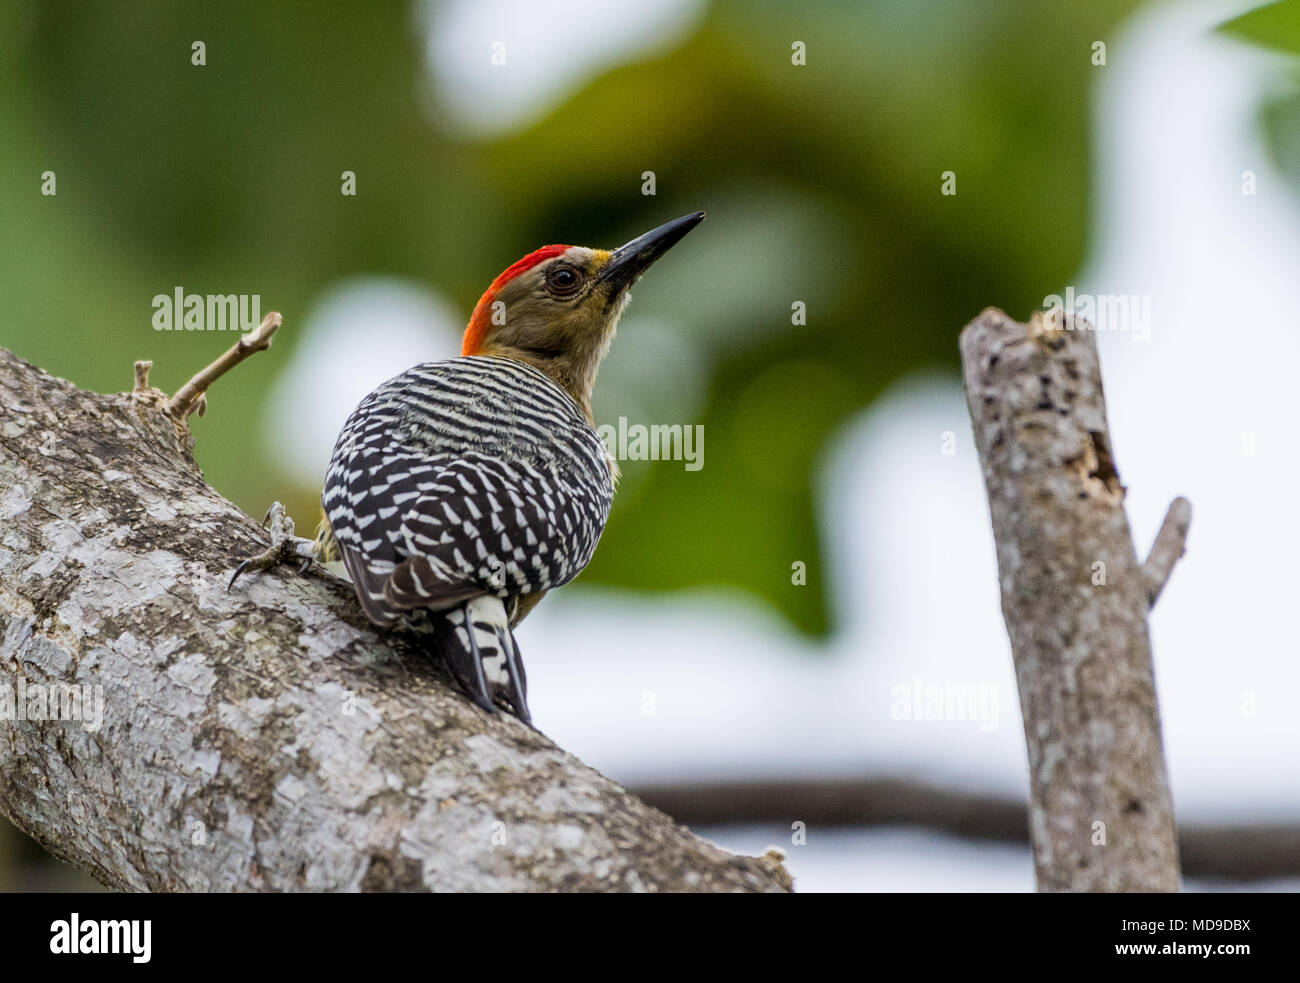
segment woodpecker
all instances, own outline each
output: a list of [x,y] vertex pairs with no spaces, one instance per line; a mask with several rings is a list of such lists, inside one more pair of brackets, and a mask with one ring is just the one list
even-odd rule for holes
[[230,586],[247,570],[262,570],[289,558],[343,562],[367,618],[380,627],[420,625],[466,694],[488,713],[501,707],[531,725],[524,668],[512,631],[547,592],[574,579],[590,561],[608,517],[618,468],[592,424],[591,397],[599,365],[608,350],[636,279],[705,217],[698,211],[669,222],[611,251],[566,245],[546,245],[526,255],[494,279],[473,310],[458,358],[418,364],[383,384],[364,398],[348,418],[333,449],[322,496],[322,521],[315,540],[298,539],[278,502],[271,508],[272,547],[236,567]]

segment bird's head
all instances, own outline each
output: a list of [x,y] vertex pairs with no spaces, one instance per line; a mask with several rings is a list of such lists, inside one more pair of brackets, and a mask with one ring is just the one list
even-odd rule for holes
[[503,356],[525,361],[542,370],[570,393],[590,419],[590,398],[599,364],[612,341],[618,321],[629,299],[631,286],[645,270],[705,217],[703,212],[696,212],[665,224],[612,251],[565,245],[547,245],[527,255],[498,276],[479,300],[463,338],[462,355]]

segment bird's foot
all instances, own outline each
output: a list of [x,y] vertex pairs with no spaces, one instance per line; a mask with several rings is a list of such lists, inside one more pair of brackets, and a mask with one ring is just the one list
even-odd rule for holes
[[277,501],[272,503],[263,520],[263,527],[269,527],[271,535],[271,545],[266,550],[241,562],[236,568],[228,585],[228,591],[243,573],[250,571],[263,571],[281,563],[303,560],[299,573],[307,571],[317,554],[317,545],[315,541],[296,536],[293,520],[287,513],[283,505]]

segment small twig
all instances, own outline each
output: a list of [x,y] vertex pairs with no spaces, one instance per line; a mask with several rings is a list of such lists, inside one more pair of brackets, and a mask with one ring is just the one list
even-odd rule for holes
[[212,383],[252,354],[270,348],[272,336],[282,323],[282,316],[276,311],[267,314],[258,327],[240,340],[220,357],[193,377],[167,402],[166,409],[175,419],[183,421],[196,411],[202,415],[206,407],[205,392]]
[[1147,593],[1149,606],[1153,607],[1169,578],[1177,562],[1184,554],[1191,517],[1191,505],[1187,498],[1178,497],[1170,505],[1143,567],[1143,572],[1147,582]]
[[146,393],[149,389],[149,374],[153,365],[153,361],[136,361],[134,364],[135,382],[133,391],[138,394]]

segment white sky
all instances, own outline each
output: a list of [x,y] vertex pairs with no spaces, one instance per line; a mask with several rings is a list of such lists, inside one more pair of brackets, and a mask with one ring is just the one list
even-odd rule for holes
[[705,8],[704,0],[642,0],[612,3],[607,0],[549,0],[544,4],[525,0],[446,0],[424,4],[421,19],[427,40],[426,60],[432,83],[432,105],[440,123],[466,136],[491,137],[533,122],[602,71],[625,62],[652,56],[690,35]]
[[[1247,3],[1169,3],[1144,12],[1109,44],[1107,67],[1096,69],[1098,184],[1094,256],[1073,285],[1080,291],[1152,295],[1151,340],[1103,333],[1101,342],[1112,434],[1139,552],[1145,553],[1171,498],[1185,493],[1195,509],[1188,549],[1152,619],[1158,686],[1176,805],[1182,820],[1300,819],[1300,651],[1293,609],[1300,594],[1297,445],[1297,284],[1300,279],[1300,209],[1269,165],[1252,122],[1262,81],[1276,76],[1277,61],[1208,31]],[[1014,796],[1026,793],[1025,754],[984,494],[959,381],[943,377],[907,379],[846,427],[827,456],[822,511],[826,528],[846,531],[826,544],[837,587],[837,635],[825,643],[800,639],[755,601],[717,591],[649,597],[575,586],[547,600],[520,630],[535,719],[557,742],[621,782],[738,775],[901,774]],[[889,831],[832,837],[836,852],[786,847],[801,889],[1032,889],[1027,852]],[[356,366],[342,326],[357,307],[347,288],[322,303],[281,397],[341,366],[351,378],[334,419],[326,413],[300,473],[315,481],[343,418],[368,387],[416,361],[453,353],[462,320],[421,287],[370,281],[364,287],[371,310],[393,294],[382,328],[393,340],[380,365]],[[501,10],[525,29],[532,4],[451,3],[433,64],[471,129],[494,130],[544,111],[538,90],[560,99],[582,74],[629,56],[632,18],[690,26],[695,3],[634,3],[616,38],[591,29],[580,64],[533,64],[529,95],[486,87],[468,54]],[[891,689],[919,678],[926,684],[975,684],[998,696],[998,723],[894,721]],[[779,829],[718,832],[720,841],[751,851],[789,837]],[[1240,194],[1243,170],[1258,174],[1258,196]],[[940,433],[957,433],[957,455],[940,454]],[[1253,457],[1241,453],[1246,431],[1256,435]],[[430,352],[430,324],[445,348]],[[301,438],[273,434],[277,449]]]

